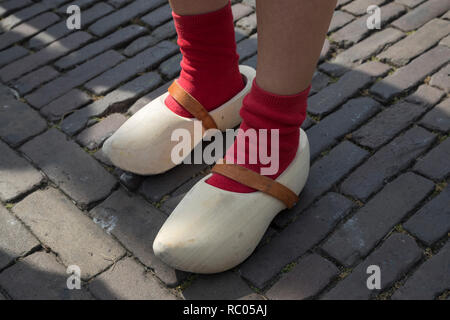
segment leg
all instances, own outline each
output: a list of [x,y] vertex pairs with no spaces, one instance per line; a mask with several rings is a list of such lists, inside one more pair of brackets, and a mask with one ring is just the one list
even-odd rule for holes
[[[209,111],[215,109],[237,94],[245,86],[239,71],[232,12],[229,0],[169,0],[173,10],[173,15],[178,37],[178,42],[183,58],[181,62],[181,72],[177,83],[201,103]],[[167,107],[177,114],[186,117],[192,116],[170,96],[166,100]]]
[[[248,161],[241,165],[262,175],[263,166],[259,158],[257,163],[249,163],[250,156],[249,152],[258,148],[261,143],[266,144],[266,150],[272,150],[272,144],[277,152],[273,157],[277,162],[277,172],[268,177],[275,179],[289,166],[297,153],[300,135],[299,128],[306,117],[307,98],[309,91],[309,86],[324,42],[327,30],[336,4],[336,0],[286,0],[274,1],[258,0],[257,5],[258,33],[258,64],[256,80],[251,91],[246,97],[240,113],[243,120],[241,127],[242,131],[265,129],[278,129],[279,139],[272,143],[270,138],[265,142],[254,143],[245,141],[245,136],[239,132],[233,150],[228,150],[226,157],[227,162],[239,162],[239,158]],[[230,191],[248,193],[255,190],[223,176],[216,174],[207,181],[212,185]],[[239,148],[239,143],[245,144],[245,148]]]
[[258,33],[258,55],[257,82],[262,89],[280,95],[292,95],[305,89],[310,83],[321,51],[336,2],[336,0],[316,0],[312,1],[304,0],[259,1],[257,3]]
[[170,5],[173,11],[177,14],[182,16],[185,15],[195,15],[207,13],[215,11],[220,9],[226,6],[229,0],[173,0],[169,0]]

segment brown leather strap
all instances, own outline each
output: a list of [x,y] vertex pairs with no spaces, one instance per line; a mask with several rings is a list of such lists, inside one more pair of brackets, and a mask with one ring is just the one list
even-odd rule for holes
[[202,105],[202,104],[181,87],[175,79],[168,89],[169,94],[184,108],[189,112],[196,118],[201,121],[203,126],[205,130],[212,129],[217,129],[217,125],[206,109]]
[[259,174],[251,170],[236,164],[218,164],[213,167],[212,172],[219,174],[254,189],[258,190],[271,196],[283,202],[287,208],[293,207],[299,198],[295,193],[288,188],[274,180],[265,176]]

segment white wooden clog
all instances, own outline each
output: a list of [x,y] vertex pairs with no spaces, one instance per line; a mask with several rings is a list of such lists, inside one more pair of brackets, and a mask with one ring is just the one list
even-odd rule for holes
[[[123,124],[103,145],[103,151],[114,165],[124,170],[138,174],[147,175],[162,173],[174,167],[182,162],[173,162],[171,152],[178,142],[170,140],[175,129],[187,129],[190,133],[192,150],[202,140],[203,136],[194,134],[194,123],[201,121],[196,118],[185,118],[174,113],[166,107],[164,102],[169,92],[166,92],[141,109]],[[218,108],[208,113],[219,129],[223,131],[237,126],[241,121],[239,113],[244,98],[249,91],[256,73],[254,69],[248,66],[238,66],[246,82],[245,86],[238,94]]]
[[[230,269],[242,262],[252,253],[264,234],[270,223],[277,214],[287,207],[285,203],[272,196],[260,191],[249,193],[237,193],[223,190],[210,185],[205,182],[210,176],[210,174],[197,183],[185,196],[166,221],[160,230],[153,243],[153,252],[165,263],[177,269],[197,273],[217,273]],[[275,181],[292,191],[296,197],[304,187],[308,176],[310,160],[309,145],[306,133],[300,129],[300,144],[295,158],[288,167]]]

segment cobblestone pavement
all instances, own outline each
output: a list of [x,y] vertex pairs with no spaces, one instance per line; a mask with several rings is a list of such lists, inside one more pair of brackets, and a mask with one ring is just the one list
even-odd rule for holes
[[[0,0],[0,299],[54,298],[63,299],[449,299],[450,161],[450,64],[450,0],[339,0],[314,80],[309,103],[309,116],[304,125],[310,140],[312,156],[310,177],[297,206],[278,214],[255,252],[242,264],[230,271],[208,276],[184,273],[166,266],[153,255],[151,244],[159,228],[183,196],[210,168],[206,165],[182,165],[163,175],[139,177],[112,167],[101,153],[101,145],[128,117],[165,90],[180,70],[180,59],[170,9],[166,0],[42,0]],[[243,64],[256,65],[257,37],[254,1],[233,1],[239,55]],[[82,30],[69,30],[66,26],[68,4],[78,4],[82,10]],[[381,7],[381,30],[368,30],[366,9],[371,3]],[[82,290],[68,290],[66,268],[76,264],[81,268]],[[381,289],[369,290],[366,286],[368,265],[378,265],[381,269]]]

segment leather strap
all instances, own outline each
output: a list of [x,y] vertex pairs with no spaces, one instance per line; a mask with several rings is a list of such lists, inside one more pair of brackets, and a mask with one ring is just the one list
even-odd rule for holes
[[203,107],[201,103],[192,96],[179,85],[175,79],[168,89],[169,94],[184,108],[189,112],[196,118],[201,121],[203,126],[205,130],[212,129],[218,129],[217,125],[207,110]]
[[293,191],[283,185],[272,179],[257,173],[251,170],[236,164],[221,164],[217,163],[212,169],[212,172],[219,174],[254,189],[258,190],[271,196],[283,202],[287,208],[291,208],[295,205],[299,198]]

